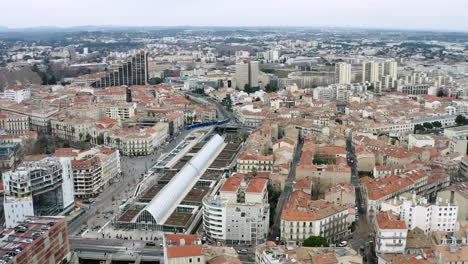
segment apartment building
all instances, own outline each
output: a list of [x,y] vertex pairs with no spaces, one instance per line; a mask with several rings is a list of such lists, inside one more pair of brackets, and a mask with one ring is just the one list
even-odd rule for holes
[[377,254],[403,254],[406,246],[406,242],[408,231],[407,225],[390,211],[383,211],[378,213],[374,219],[375,233],[375,250]]
[[399,218],[405,222],[409,230],[411,230],[417,227],[424,231],[426,233],[430,233],[436,231],[454,231],[458,212],[458,205],[452,203],[448,200],[437,199],[436,203],[429,203],[427,199],[410,193],[405,193],[383,203],[381,209],[384,211],[390,211],[395,215],[399,216]]
[[351,82],[351,64],[345,63],[339,63],[335,64],[335,83],[340,84],[350,84]]
[[449,152],[452,153],[459,153],[463,155],[467,155],[468,153],[468,141],[466,137],[467,136],[455,136],[450,139],[449,148]]
[[105,116],[111,118],[115,120],[122,120],[130,118],[134,116],[135,114],[136,104],[134,103],[112,102],[114,103],[108,104],[107,103],[105,107],[104,105],[105,111]]
[[25,219],[9,229],[5,229],[1,231],[2,239],[0,242],[0,263],[6,263],[26,264],[35,263],[68,263],[71,257],[66,219],[63,217],[48,217],[30,217]]
[[468,136],[468,125],[466,125],[462,126],[452,127],[444,129],[444,136],[450,138],[457,136]]
[[417,194],[425,197],[432,198],[436,196],[437,192],[449,186],[450,182],[450,177],[448,174],[438,173],[433,173],[423,170],[412,170],[399,175],[393,175],[393,174],[379,178],[371,179],[373,178],[365,177],[360,179],[361,188],[364,202],[366,205],[368,212],[375,213],[379,211],[382,203],[399,195],[404,193],[413,191]]
[[413,85],[402,85],[397,87],[397,91],[405,94],[414,95],[425,95],[429,94],[429,89],[430,91],[431,86],[426,84],[417,84]]
[[351,181],[351,171],[350,167],[346,164],[346,159],[342,157],[338,157],[335,162],[337,164],[321,164],[319,165],[313,164],[309,161],[301,161],[301,163],[296,166],[296,180],[305,179],[317,179],[322,183],[326,185],[333,185],[339,183],[347,183]]
[[30,89],[24,86],[8,86],[3,93],[2,97],[15,103],[18,104],[25,100],[29,99],[31,97],[31,93]]
[[0,129],[4,130],[9,134],[23,134],[29,131],[30,131],[29,119],[28,116],[20,114],[2,111],[1,113],[0,111]]
[[333,202],[340,205],[352,205],[356,204],[355,186],[350,183],[338,183],[325,191],[325,195],[324,199],[327,201]]
[[169,125],[166,123],[157,123],[156,125],[150,128],[141,128],[139,127],[125,128],[118,130],[108,131],[104,132],[104,141],[106,145],[112,148],[116,148],[120,150],[122,155],[129,156],[142,156],[151,154],[164,142],[169,135]]
[[[19,214],[17,208],[22,207],[29,212],[33,211],[35,215],[55,215],[64,211],[72,208],[74,201],[73,180],[70,162],[53,157],[44,157],[40,156],[35,159],[30,161],[24,162],[14,170],[3,173],[3,182],[5,190],[5,195],[4,206],[6,223],[7,227],[11,227],[15,226],[17,222],[23,221],[25,214]],[[24,198],[31,198],[32,204],[26,199]],[[28,209],[25,208],[31,206],[33,207]]]
[[259,178],[248,179],[242,174],[236,174],[225,181],[217,194],[206,197],[203,201],[203,225],[208,237],[215,240],[222,241],[226,241],[230,243],[253,244],[263,243],[266,241],[269,229],[269,210],[267,184],[267,180]]
[[348,215],[348,211],[347,207],[323,200],[311,200],[311,195],[301,191],[296,191],[291,194],[290,200],[286,203],[281,216],[281,240],[295,246],[298,241],[302,241],[311,236],[321,236],[326,238],[330,243],[338,241],[344,237],[348,231],[348,226],[346,219]]
[[468,183],[466,182],[454,184],[443,190],[437,193],[437,197],[446,200],[453,200],[458,206],[458,211],[457,220],[460,221],[468,220]]
[[58,108],[47,106],[43,106],[39,107],[34,105],[24,105],[20,104],[18,105],[0,105],[0,110],[7,112],[21,114],[25,115],[29,117],[29,125],[30,129],[34,131],[41,132],[50,133],[50,121],[54,115],[58,112]]
[[82,151],[69,148],[61,149],[57,149],[53,156],[57,157],[68,158],[71,162],[73,177],[75,196],[80,199],[95,197],[104,190],[104,187],[115,177],[119,176],[121,172],[120,159],[120,155],[118,151],[110,149],[106,147],[96,147]]
[[89,118],[85,118],[57,117],[53,117],[50,122],[52,135],[56,136],[61,139],[66,140],[73,142],[78,142],[91,139],[93,133],[92,132],[95,126],[96,120]]
[[274,163],[273,155],[263,155],[254,153],[250,153],[246,149],[238,156],[237,163],[237,171],[240,173],[248,173],[253,171],[260,172],[267,172],[272,170]]

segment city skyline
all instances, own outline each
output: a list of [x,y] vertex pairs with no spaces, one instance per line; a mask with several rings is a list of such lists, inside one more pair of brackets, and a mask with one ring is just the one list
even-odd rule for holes
[[[216,3],[212,0],[204,0],[195,2],[183,0],[174,1],[169,5],[155,1],[140,0],[130,3],[120,0],[114,1],[112,13],[104,14],[99,11],[107,7],[106,1],[97,1],[83,0],[78,5],[67,1],[47,0],[38,2],[29,0],[21,0],[2,4],[4,12],[0,20],[0,26],[11,28],[22,28],[55,26],[62,27],[70,27],[90,25],[103,25],[139,27],[156,26],[209,26],[232,27],[258,26],[271,27],[341,27],[428,30],[468,31],[468,17],[463,11],[468,3],[464,0],[449,0],[442,7],[438,1],[380,1],[368,0],[364,3],[360,1],[349,1],[333,0],[320,3],[298,0],[294,0],[286,2],[260,0],[252,3],[245,0],[233,2],[226,2],[221,5]],[[39,20],[35,19],[38,14],[48,14]],[[159,9],[167,9],[169,12],[160,12]]]

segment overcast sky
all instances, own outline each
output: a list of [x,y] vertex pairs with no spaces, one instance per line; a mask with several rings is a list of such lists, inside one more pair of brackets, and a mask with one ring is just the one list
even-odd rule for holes
[[468,31],[468,0],[280,0],[143,0],[0,0],[0,26],[15,27],[102,25],[135,26],[178,26],[182,25],[205,26],[331,26],[418,29],[459,30]]

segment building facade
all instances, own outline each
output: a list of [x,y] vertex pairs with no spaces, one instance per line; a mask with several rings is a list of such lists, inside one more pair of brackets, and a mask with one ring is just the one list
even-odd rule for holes
[[348,213],[347,207],[335,204],[335,203],[322,200],[311,200],[311,195],[301,191],[296,191],[291,194],[290,200],[286,203],[281,216],[281,222],[280,226],[281,232],[281,240],[286,242],[291,245],[295,245],[296,243],[304,240],[311,236],[320,236],[326,238],[329,243],[336,242],[344,238],[348,231],[348,224],[346,220]]
[[218,195],[213,195],[205,198],[203,202],[203,224],[208,237],[215,240],[222,241],[227,241],[231,243],[254,244],[263,243],[266,241],[269,229],[269,210],[267,184],[267,179],[255,179],[248,180],[239,174],[226,180],[220,190]]

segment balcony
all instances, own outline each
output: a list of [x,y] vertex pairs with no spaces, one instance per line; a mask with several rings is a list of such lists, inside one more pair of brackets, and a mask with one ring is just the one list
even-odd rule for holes
[[403,245],[403,243],[386,243],[385,246],[388,247],[402,247]]

